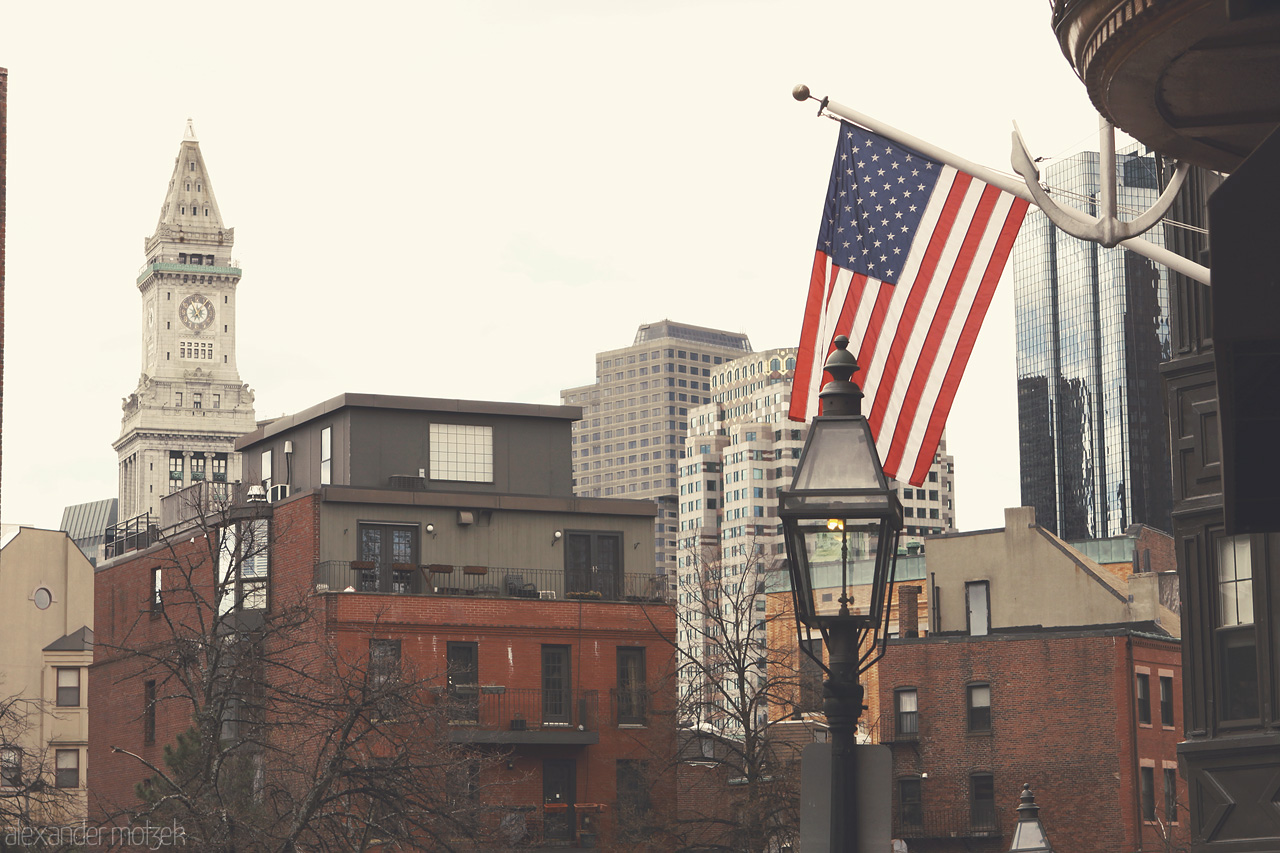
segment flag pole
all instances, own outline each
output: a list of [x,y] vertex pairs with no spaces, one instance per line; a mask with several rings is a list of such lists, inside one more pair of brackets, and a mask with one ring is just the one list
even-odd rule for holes
[[[980,165],[827,98],[822,98],[821,102],[823,110],[867,129],[930,158],[969,174],[997,188],[1037,206],[1037,202],[1025,183],[1017,178]],[[1210,286],[1210,270],[1205,267],[1140,237],[1134,237],[1123,241],[1119,245],[1200,283]],[[813,98],[807,86],[800,84],[793,91],[793,97],[802,102]],[[1061,208],[1065,212],[1084,223],[1095,222],[1095,218],[1071,208]]]

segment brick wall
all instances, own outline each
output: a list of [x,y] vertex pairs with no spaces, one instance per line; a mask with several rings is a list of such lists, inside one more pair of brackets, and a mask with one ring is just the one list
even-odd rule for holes
[[[880,705],[892,715],[895,688],[915,687],[919,704],[918,737],[893,741],[895,813],[902,778],[920,778],[925,830],[907,838],[912,851],[1008,850],[1019,792],[1025,782],[1033,787],[1047,833],[1055,848],[1090,853],[1157,848],[1158,827],[1139,820],[1137,781],[1139,761],[1175,762],[1180,716],[1169,729],[1157,725],[1138,730],[1132,689],[1135,663],[1175,674],[1175,695],[1180,696],[1180,649],[1176,641],[1140,639],[1122,631],[1001,635],[986,638],[944,637],[892,643],[881,666]],[[973,835],[970,820],[971,775],[988,772],[994,779],[994,807],[1001,831],[995,835]],[[991,727],[986,733],[968,732],[968,685],[990,684]],[[1158,812],[1163,802],[1162,778],[1155,783]]]

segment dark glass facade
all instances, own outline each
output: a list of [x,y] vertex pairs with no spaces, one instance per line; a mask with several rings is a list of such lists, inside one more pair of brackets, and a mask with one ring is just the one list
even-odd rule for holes
[[[1133,523],[1145,523],[1163,530],[1171,530],[1172,489],[1167,435],[1158,365],[1170,356],[1168,275],[1165,269],[1134,253],[1080,241],[1057,230],[1040,210],[1031,208],[1014,248],[1014,265],[1021,492],[1022,504],[1036,507],[1037,522],[1068,540],[1117,536]],[[1099,154],[1085,151],[1047,166],[1042,177],[1060,202],[1094,214],[1099,191]],[[1150,206],[1158,196],[1155,158],[1133,150],[1117,154],[1121,218],[1130,218]],[[1163,244],[1163,234],[1157,228],[1143,236]]]

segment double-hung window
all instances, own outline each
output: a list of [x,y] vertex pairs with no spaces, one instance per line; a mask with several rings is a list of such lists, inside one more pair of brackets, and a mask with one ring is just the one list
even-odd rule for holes
[[80,783],[79,772],[79,749],[56,749],[55,754],[55,786],[59,788],[78,788]]
[[456,722],[479,722],[479,697],[478,644],[474,642],[449,642],[447,646],[448,682],[449,697],[451,701],[450,720]]
[[1254,621],[1252,565],[1249,535],[1218,538],[1216,552],[1217,619],[1215,626],[1215,641],[1218,664],[1218,689],[1220,714],[1225,721],[1259,718],[1259,680]]
[[640,725],[645,723],[647,702],[645,664],[645,650],[641,647],[617,647],[618,678],[617,697],[617,722],[621,725]]
[[991,714],[991,692],[989,683],[969,684],[967,691],[967,704],[968,730],[972,732],[990,732],[992,727]]
[[1146,673],[1136,673],[1136,700],[1138,723],[1147,725],[1151,725],[1150,676]]
[[916,688],[903,688],[895,691],[896,740],[914,740],[918,738],[919,732],[918,705],[918,694]]
[[80,668],[56,668],[56,707],[80,707]]
[[913,828],[917,829],[923,826],[922,780],[918,777],[912,777],[898,780],[899,806],[899,823],[904,828]]

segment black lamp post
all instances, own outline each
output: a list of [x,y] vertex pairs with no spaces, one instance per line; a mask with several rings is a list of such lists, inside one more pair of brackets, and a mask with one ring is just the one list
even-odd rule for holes
[[[820,392],[824,413],[814,418],[790,488],[779,490],[779,512],[784,530],[800,647],[825,671],[824,704],[832,746],[831,812],[831,853],[856,851],[855,732],[864,705],[859,676],[882,656],[890,609],[888,605],[902,524],[902,509],[896,493],[888,487],[869,426],[861,411],[862,390],[850,379],[858,367],[844,336],[839,336],[824,368],[833,378]],[[829,663],[814,653],[812,640],[816,628],[827,647]],[[822,590],[841,589],[838,601],[820,602]],[[869,598],[855,597],[854,587],[869,587]]]

